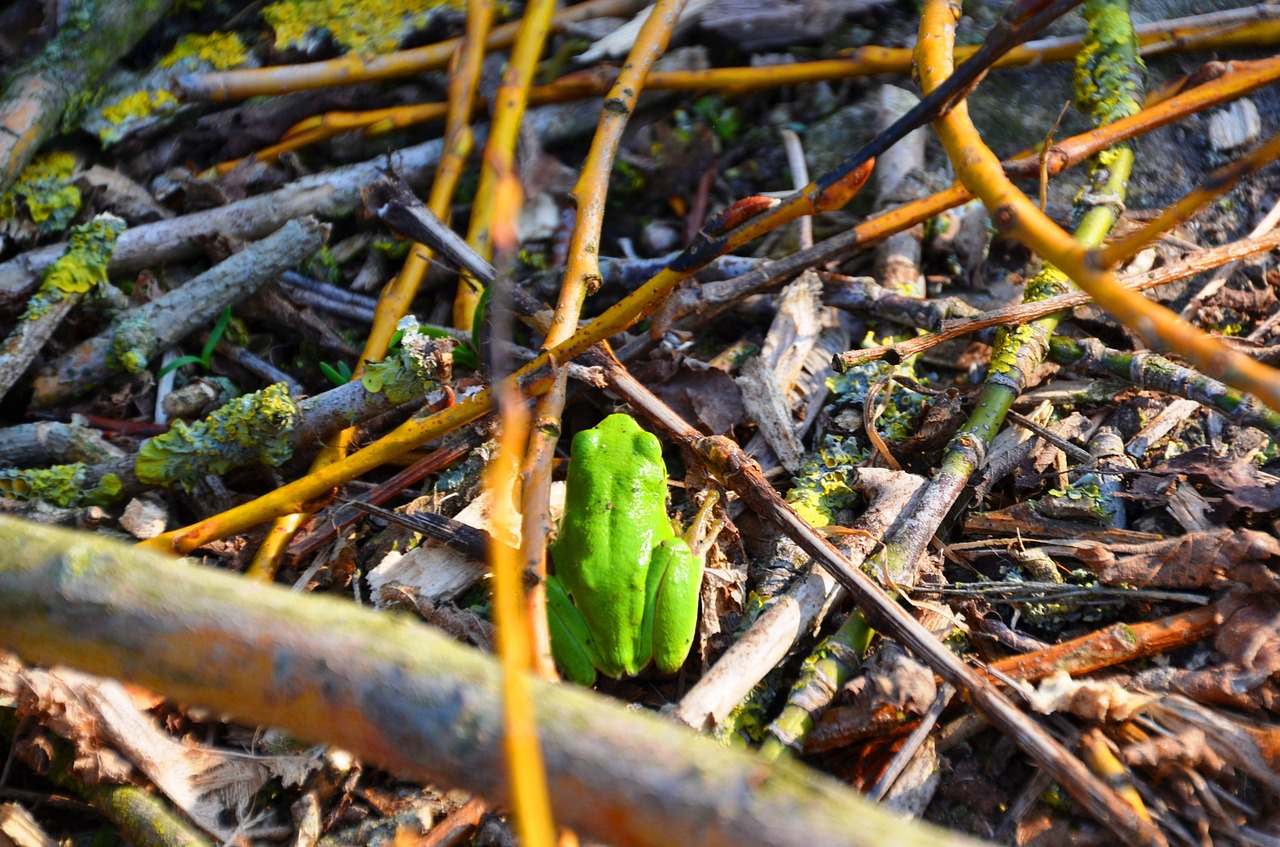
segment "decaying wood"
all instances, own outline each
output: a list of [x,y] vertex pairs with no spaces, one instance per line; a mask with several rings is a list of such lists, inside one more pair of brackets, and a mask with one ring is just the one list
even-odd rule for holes
[[107,2],[74,0],[66,11],[67,19],[56,37],[45,46],[41,54],[10,74],[0,94],[0,192],[6,190],[44,142],[54,135],[76,98],[86,98],[100,76],[134,45],[169,8],[172,0],[111,0]]
[[70,424],[50,421],[12,426],[0,430],[0,459],[16,467],[29,467],[48,464],[59,464],[76,462],[97,463],[122,458],[125,452],[102,437],[102,431],[88,426],[81,420],[73,420]]
[[[918,180],[912,181],[913,172],[917,178],[924,165],[926,134],[922,128],[914,131],[878,159],[876,172],[877,188],[876,208],[882,210],[921,198],[924,192]],[[891,291],[919,298],[925,298],[924,278],[920,268],[924,228],[921,223],[886,238],[875,247],[875,276],[880,285]],[[904,89],[886,85],[880,89],[878,98],[877,129],[882,131],[919,102],[918,97]]]
[[46,833],[26,809],[15,803],[6,803],[0,806],[0,843],[7,847],[56,847],[57,842]]
[[[304,177],[278,190],[199,212],[131,228],[119,238],[109,269],[112,275],[133,273],[145,267],[203,254],[208,239],[219,235],[251,240],[264,237],[291,220],[309,215],[330,216],[345,214],[359,207],[361,189],[375,180],[388,167],[413,184],[427,180],[438,162],[442,147],[441,140],[435,139],[396,150],[390,155]],[[55,244],[28,252],[0,264],[0,308],[22,301],[38,280],[40,272],[57,258],[64,247]],[[599,112],[599,101],[586,101],[562,106],[548,106],[530,110],[524,120],[545,139],[568,138],[593,124]],[[484,127],[476,127],[476,143],[482,143]]]
[[36,379],[36,405],[52,405],[85,390],[111,374],[118,335],[128,326],[144,326],[146,335],[131,342],[154,353],[176,342],[208,321],[226,306],[239,301],[317,251],[327,236],[328,228],[312,217],[285,223],[279,231],[226,260],[183,286],[146,305],[133,310],[103,333],[83,343],[46,368]]
[[[821,305],[819,284],[814,271],[806,270],[781,290],[775,302],[775,313],[758,355],[745,363],[736,381],[747,413],[760,429],[746,447],[746,452],[761,462],[767,474],[773,465],[773,456],[788,471],[794,473],[801,465],[803,451],[800,438],[806,426],[796,426],[788,400],[798,383],[806,396],[805,411],[806,423],[813,418],[815,402],[810,402],[816,392],[814,384],[820,382],[825,396],[825,380],[815,379],[815,372],[808,367],[811,354],[824,336],[833,344],[832,336],[847,337],[837,316]],[[781,133],[786,148],[794,187],[800,191],[810,180],[801,140],[793,131],[785,130]],[[805,250],[813,246],[812,218],[807,216],[798,221],[800,247]]]

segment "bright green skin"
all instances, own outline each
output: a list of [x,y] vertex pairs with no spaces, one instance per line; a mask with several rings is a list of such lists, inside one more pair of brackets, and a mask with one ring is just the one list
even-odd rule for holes
[[563,522],[552,552],[555,574],[547,577],[548,615],[553,653],[565,677],[587,687],[594,682],[597,670],[614,678],[637,674],[652,661],[666,674],[678,670],[689,653],[696,631],[703,563],[674,532],[665,510],[667,475],[658,438],[640,428],[630,416],[615,413],[595,428],[581,432],[573,440]]

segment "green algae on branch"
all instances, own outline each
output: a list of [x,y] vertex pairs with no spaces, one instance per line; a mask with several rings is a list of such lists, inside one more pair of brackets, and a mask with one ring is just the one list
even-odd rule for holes
[[409,333],[399,354],[378,366],[372,366],[362,381],[345,385],[296,403],[282,382],[226,403],[203,420],[192,424],[175,422],[168,433],[149,439],[141,446],[133,469],[141,483],[167,485],[176,482],[188,487],[205,474],[222,474],[234,468],[255,464],[278,466],[289,459],[294,447],[314,444],[339,430],[407,402],[425,397],[435,385],[450,378],[450,341]]
[[0,219],[15,220],[23,209],[43,236],[66,229],[79,211],[81,204],[81,192],[71,181],[77,165],[75,156],[67,152],[56,151],[43,154],[22,170],[12,186],[0,198]]
[[0,397],[4,396],[22,377],[53,335],[62,320],[86,293],[107,280],[107,267],[119,235],[124,229],[124,221],[109,215],[101,215],[89,223],[73,229],[67,249],[44,273],[41,287],[28,301],[22,316],[0,348]]
[[231,469],[256,464],[278,467],[291,457],[293,447],[322,439],[332,432],[408,401],[425,396],[439,381],[449,376],[447,351],[452,341],[427,338],[433,361],[424,361],[408,348],[379,366],[373,366],[359,384],[344,386],[306,400],[301,406],[292,399],[285,384],[278,383],[226,403],[203,420],[189,425],[177,420],[168,433],[151,438],[143,444],[133,465],[140,482],[162,486],[177,482],[189,487],[204,474],[222,475]]
[[439,9],[445,6],[461,8],[463,3],[446,0],[278,0],[262,9],[262,18],[274,29],[276,50],[295,48],[314,53],[328,37],[345,50],[360,54],[378,54],[393,52],[403,39],[415,31],[424,28]]
[[201,421],[189,425],[177,420],[168,433],[151,438],[142,445],[135,463],[135,471],[140,481],[155,485],[167,485],[177,481],[189,488],[202,476],[208,474],[221,475],[234,468],[251,464],[280,465],[291,456],[290,437],[298,422],[299,410],[282,382],[229,402]]
[[0,497],[17,500],[40,499],[55,506],[71,508],[93,505],[105,506],[115,502],[123,487],[121,479],[114,474],[105,474],[90,488],[91,470],[84,462],[55,466],[45,469],[10,469],[0,470]]
[[292,435],[294,446],[313,444],[335,432],[406,403],[427,398],[440,384],[448,382],[452,376],[452,352],[455,340],[429,337],[411,329],[406,331],[398,350],[383,363],[376,364],[366,363],[366,373],[359,379],[299,402],[302,417]]
[[138,482],[162,486],[177,482],[189,487],[204,474],[222,474],[233,468],[254,464],[280,465],[290,457],[294,448],[311,446],[335,432],[385,412],[405,402],[420,399],[449,377],[453,341],[408,333],[409,343],[376,375],[295,403],[282,383],[229,402],[202,421],[190,425],[177,421],[168,433],[145,441],[136,457],[119,460],[109,457],[96,466],[66,465],[44,470],[15,470],[0,472],[0,498],[25,499],[37,497],[60,506],[107,505]]
[[[1013,402],[1024,391],[1027,375],[1034,373],[1048,353],[1050,339],[1059,322],[1059,312],[998,334],[985,384],[972,413],[953,438],[926,493],[910,521],[900,524],[884,538],[884,549],[875,556],[874,565],[897,585],[913,584],[915,564],[974,472],[981,465]],[[1116,0],[1113,14],[1102,0],[1088,0],[1085,13],[1091,24],[1075,79],[1080,98],[1094,123],[1100,125],[1136,112],[1142,93],[1143,78],[1125,0]],[[1112,226],[1123,201],[1134,158],[1131,146],[1121,145],[1111,153],[1093,159],[1088,190],[1077,199],[1075,212],[1080,216],[1072,237],[1086,246],[1100,245]],[[1047,265],[1024,291],[1024,301],[1060,290],[1062,284],[1057,270]],[[1134,66],[1124,67],[1125,56]]]
[[22,320],[34,320],[44,315],[55,304],[87,293],[108,280],[107,268],[118,237],[127,227],[122,219],[109,214],[103,214],[86,224],[71,229],[68,247],[60,258],[45,271],[40,289],[28,302],[22,316]]

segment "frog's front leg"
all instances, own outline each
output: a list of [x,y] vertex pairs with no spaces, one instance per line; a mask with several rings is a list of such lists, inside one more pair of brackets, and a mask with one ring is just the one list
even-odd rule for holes
[[546,577],[548,626],[553,656],[565,677],[584,687],[590,687],[594,684],[596,676],[595,648],[588,624],[563,587],[553,574]]

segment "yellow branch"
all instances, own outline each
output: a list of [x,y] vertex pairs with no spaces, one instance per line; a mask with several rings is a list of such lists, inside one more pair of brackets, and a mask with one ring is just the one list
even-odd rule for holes
[[[653,90],[687,90],[712,89],[741,91],[910,70],[910,49],[863,47],[847,58],[761,67],[733,67],[678,71],[654,71],[647,77],[646,88]],[[363,130],[367,136],[442,118],[446,112],[444,103],[423,103],[368,111],[332,112],[308,118],[288,129],[280,142],[241,159],[219,163],[213,170],[223,174],[244,160],[271,162],[284,153],[309,146],[348,131]],[[529,89],[530,104],[560,102],[602,94],[608,90],[614,75],[607,69],[593,69],[567,75],[552,82]],[[1251,30],[1242,26],[1232,33],[1205,34],[1201,40],[1173,43],[1205,50],[1235,44],[1247,33],[1253,45],[1280,42],[1280,21],[1264,21]],[[995,63],[997,68],[1040,61],[1058,61],[1070,58],[1078,47],[1077,40],[1043,49],[1015,48]],[[1242,73],[1267,73],[1241,69],[1275,60],[1225,62],[1224,79]],[[957,50],[957,56],[972,53],[975,48]],[[1198,87],[1217,86],[1218,78]],[[1150,109],[1143,114],[1158,115],[1158,111]]]
[[[462,42],[460,37],[433,44],[387,54],[370,56],[351,54],[327,61],[217,73],[185,75],[174,81],[178,94],[185,99],[219,102],[323,88],[389,80],[444,68]],[[558,32],[567,24],[597,17],[630,15],[643,6],[640,0],[588,0],[564,10],[554,18],[553,25]],[[510,47],[521,24],[513,22],[495,28],[486,41],[486,50],[498,50]]]
[[[552,26],[556,0],[531,0],[526,6],[519,34],[501,83],[495,95],[495,107],[481,166],[480,176],[467,235],[467,243],[487,260],[492,254],[491,230],[499,182],[503,176],[514,172],[515,147],[537,64]],[[456,328],[468,331],[472,329],[483,286],[464,272],[460,278],[453,309],[453,321]]]
[[[1006,178],[996,155],[984,144],[970,120],[966,103],[961,103],[933,124],[962,182],[984,202],[998,230],[1025,243],[1033,251],[1062,270],[1115,317],[1139,333],[1154,347],[1175,350],[1204,372],[1246,392],[1252,393],[1272,408],[1280,409],[1280,373],[1232,350],[1141,295],[1117,285],[1113,273],[1092,254],[1046,216]],[[921,38],[918,49],[921,86],[928,93],[948,77],[953,64],[950,41],[955,22],[950,23],[947,38],[933,34]]]
[[[549,349],[569,339],[576,328],[586,297],[598,287],[600,242],[612,165],[626,127],[652,66],[665,51],[686,0],[659,0],[646,20],[615,83],[609,90],[588,155],[572,194],[577,211],[557,307],[542,346]],[[522,546],[526,569],[540,577],[546,574],[546,540],[550,530],[550,493],[552,462],[561,424],[568,371],[561,369],[550,391],[538,399],[535,414],[536,424],[521,471],[525,484],[522,505]],[[540,581],[529,593],[530,618],[536,633],[537,667],[546,676],[555,677],[545,613],[545,592]]]

